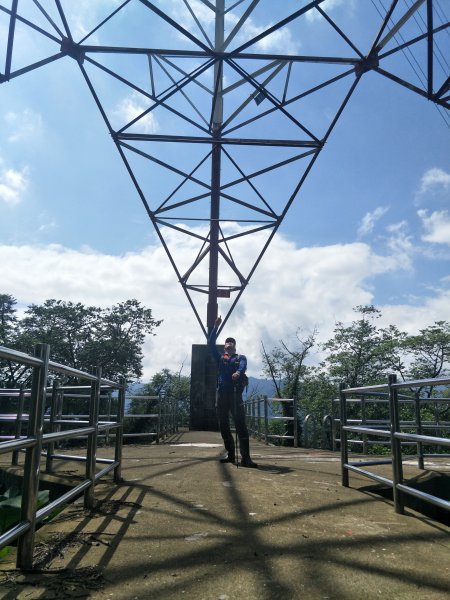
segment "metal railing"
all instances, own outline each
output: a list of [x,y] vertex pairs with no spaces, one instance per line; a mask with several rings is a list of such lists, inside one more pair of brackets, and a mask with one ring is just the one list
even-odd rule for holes
[[[333,437],[333,419],[331,415],[324,415],[320,421],[315,414],[308,414],[301,418],[298,412],[298,401],[291,399],[269,398],[265,396],[259,396],[247,400],[244,404],[249,433],[268,444],[271,439],[286,439],[293,440],[293,446],[318,447],[325,449],[332,449]],[[273,405],[279,402],[291,402],[293,414],[297,414],[297,420],[292,416],[285,416],[273,413]],[[293,422],[293,435],[281,434],[270,432],[272,423],[286,423]]]
[[[114,471],[114,480],[117,484],[121,479],[122,441],[125,390],[123,378],[119,383],[103,379],[99,367],[91,374],[50,361],[50,347],[46,344],[37,344],[33,356],[0,346],[0,358],[32,368],[32,383],[29,395],[29,411],[25,418],[24,412],[25,390],[17,390],[19,406],[17,420],[20,424],[16,430],[13,438],[0,443],[0,454],[11,452],[25,451],[23,470],[23,489],[20,521],[5,532],[0,535],[0,548],[18,539],[17,558],[17,567],[23,569],[32,568],[36,526],[45,518],[81,494],[83,494],[85,507],[92,508],[94,504],[94,488],[97,481],[111,471]],[[86,422],[71,420],[69,424],[74,427],[62,431],[61,425],[68,424],[66,420],[58,419],[58,404],[61,391],[55,382],[52,393],[52,411],[50,419],[50,433],[44,433],[44,414],[47,395],[47,381],[49,372],[77,378],[90,382],[89,407],[89,418]],[[47,466],[51,466],[54,458],[64,458],[64,460],[85,460],[85,479],[60,497],[37,510],[37,499],[41,469],[41,453],[47,445]],[[76,438],[80,436],[87,437],[87,449],[85,457],[73,457],[66,455],[57,455],[50,451],[58,441]],[[115,421],[103,421],[99,420],[100,395],[103,388],[118,390],[117,416]],[[99,433],[111,429],[116,430],[114,454],[114,459],[97,459],[97,448]],[[26,435],[22,435],[21,428],[24,419],[28,420],[28,430]],[[97,472],[97,462],[106,465]],[[3,390],[4,393],[13,394],[12,390]]]
[[[372,479],[382,484],[392,488],[395,511],[403,515],[406,494],[450,511],[450,501],[421,491],[406,484],[403,475],[403,446],[417,446],[418,469],[424,469],[424,456],[436,456],[436,454],[425,454],[423,450],[424,446],[439,447],[450,447],[450,438],[423,433],[428,429],[436,429],[441,432],[450,430],[450,422],[422,422],[420,406],[425,403],[441,403],[449,404],[450,399],[444,398],[420,397],[419,392],[423,387],[432,388],[450,385],[450,378],[430,379],[418,380],[398,383],[395,375],[390,375],[387,384],[354,388],[340,387],[340,417],[339,422],[340,436],[342,485],[349,487],[349,471],[355,472]],[[361,406],[361,395],[363,395],[366,406],[372,394],[372,402],[389,404],[388,419],[369,419],[366,415],[359,419],[348,419],[349,405],[359,401]],[[349,445],[357,444],[364,449],[375,443],[379,444],[384,442],[390,445],[392,458],[353,462],[349,462]],[[374,465],[392,464],[392,480],[368,469]],[[414,411],[415,419],[401,421],[401,404],[408,405]],[[401,396],[399,390],[417,390],[413,397]],[[352,439],[356,434],[363,438]],[[360,396],[356,400],[350,396]],[[387,394],[384,399],[381,394]]]
[[[271,439],[286,439],[293,440],[294,447],[298,447],[299,438],[298,431],[297,404],[297,399],[269,398],[265,396],[247,399],[244,404],[248,428],[250,434],[255,436],[259,439],[264,439],[267,445]],[[290,423],[291,421],[293,425],[293,435],[274,433],[270,431],[270,423]],[[292,416],[277,415],[273,409],[276,403],[288,403],[292,404]]]
[[126,401],[130,401],[135,400],[156,403],[152,408],[157,412],[136,414],[134,413],[128,413],[124,415],[125,420],[150,420],[152,427],[150,431],[132,432],[123,432],[123,438],[149,438],[154,439],[157,444],[164,438],[177,432],[178,430],[178,406],[175,400],[166,398],[162,395],[154,396],[137,395],[126,397]]

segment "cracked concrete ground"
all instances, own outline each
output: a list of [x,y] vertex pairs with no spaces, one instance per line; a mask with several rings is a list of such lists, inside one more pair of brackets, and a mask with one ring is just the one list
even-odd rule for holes
[[[341,487],[340,458],[335,452],[267,446],[260,442],[252,441],[253,457],[259,464],[259,469],[247,469],[217,462],[222,450],[220,435],[215,432],[180,432],[161,445],[124,446],[123,483],[116,487],[109,478],[95,486],[96,508],[92,511],[85,510],[81,500],[68,506],[56,519],[38,531],[34,573],[20,573],[14,570],[14,554],[0,566],[0,598],[7,600],[18,599],[86,598],[120,600],[145,599],[234,600],[309,599],[354,599],[391,598],[448,599],[450,592],[450,528],[408,508],[403,516],[396,514],[392,503],[373,492],[373,481],[350,473],[350,488]],[[418,471],[407,466],[404,471],[413,475]]]

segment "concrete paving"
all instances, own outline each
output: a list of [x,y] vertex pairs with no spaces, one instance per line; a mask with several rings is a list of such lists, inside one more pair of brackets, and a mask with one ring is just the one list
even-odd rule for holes
[[70,505],[53,521],[39,530],[35,559],[36,572],[21,574],[13,570],[13,563],[2,563],[0,595],[1,599],[62,598],[85,598],[118,600],[149,599],[235,600],[310,599],[356,599],[389,598],[448,599],[450,594],[450,528],[409,509],[404,516],[396,514],[391,502],[373,493],[373,481],[350,473],[350,488],[341,487],[339,455],[332,452],[269,446],[255,440],[251,443],[253,459],[259,463],[259,469],[247,469],[217,462],[222,450],[220,435],[215,432],[181,432],[158,446],[124,446],[123,484],[117,487],[108,479],[96,486],[97,506],[95,512],[84,510],[81,502]]

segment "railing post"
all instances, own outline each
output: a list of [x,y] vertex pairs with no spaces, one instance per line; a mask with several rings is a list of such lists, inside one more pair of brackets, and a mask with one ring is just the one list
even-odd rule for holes
[[158,414],[157,421],[156,440],[156,444],[159,444],[160,441],[161,429],[162,407],[161,405],[162,403],[162,398],[160,393],[158,396]]
[[261,438],[261,399],[259,396],[257,399],[257,435],[259,441]]
[[344,382],[339,385],[340,403],[340,435],[341,457],[341,467],[342,485],[345,487],[349,487],[349,473],[346,466],[348,462],[348,454],[347,433],[344,429],[347,423],[347,412],[346,397],[344,390],[346,386]]
[[[364,396],[362,394],[361,399],[361,423],[364,427],[367,423],[367,414],[366,401]],[[363,454],[366,455],[368,450],[368,438],[367,434],[363,434]]]
[[[415,412],[416,428],[416,432],[418,435],[422,435],[422,427],[420,405],[420,389],[415,392]],[[424,461],[423,446],[422,442],[417,442],[418,466],[419,469],[424,469]]]
[[125,394],[126,382],[124,377],[120,377],[119,380],[118,404],[117,417],[117,422],[120,426],[116,429],[115,444],[115,460],[118,464],[114,470],[114,482],[119,484],[122,480],[121,472],[122,460],[123,432],[125,405]]
[[[57,403],[58,396],[59,392],[59,381],[55,379],[53,382],[51,402],[50,423],[49,429],[51,434],[54,432],[55,426],[54,424],[56,419]],[[47,444],[46,463],[46,472],[50,474],[53,470],[53,457],[55,446],[54,442],[50,442],[52,443]]]
[[40,465],[40,458],[42,447],[43,422],[50,349],[49,344],[38,344],[35,348],[35,356],[41,360],[42,364],[33,368],[33,375],[30,402],[28,433],[28,437],[35,438],[35,445],[26,449],[24,469],[23,490],[21,512],[21,520],[30,522],[30,527],[19,539],[17,553],[17,568],[28,570],[32,568],[36,522],[35,518],[39,485]]
[[[107,413],[106,419],[109,423],[111,420],[111,392],[112,391],[108,390],[107,395],[107,409],[106,413]],[[108,447],[109,444],[110,438],[110,431],[108,428],[105,433],[105,443]]]
[[[17,439],[21,437],[24,406],[24,402],[25,394],[23,386],[21,384],[19,393],[18,402],[17,418],[15,426],[15,438]],[[18,466],[19,460],[19,450],[15,450],[12,455],[12,466]]]
[[252,412],[251,419],[251,426],[253,435],[255,434],[256,430],[255,424],[256,414],[256,410],[255,399],[253,399],[251,403],[251,414]]
[[264,419],[265,439],[265,444],[268,445],[268,399],[266,395],[264,395]]
[[332,399],[331,408],[331,413],[332,423],[331,427],[332,443],[332,450],[335,451],[337,450],[337,444],[336,437],[337,431],[336,422],[336,418],[337,408],[336,410],[337,402],[333,400]]
[[86,463],[86,479],[90,480],[90,486],[85,490],[84,497],[84,507],[90,509],[94,508],[94,494],[96,467],[96,455],[97,449],[98,427],[101,378],[101,368],[99,367],[93,369],[93,373],[98,378],[91,382],[91,390],[89,412],[89,428],[94,427],[94,430],[88,436]]
[[298,399],[296,394],[293,399],[293,417],[294,419],[293,424],[294,446],[294,447],[298,447],[298,419],[297,415],[298,405]]
[[396,383],[397,379],[396,374],[391,374],[388,381],[389,389],[389,399],[391,430],[391,447],[392,457],[393,479],[393,498],[395,511],[400,514],[404,514],[404,505],[402,492],[398,489],[397,485],[403,483],[402,453],[400,440],[396,438],[396,433],[400,432],[400,424],[398,400],[398,396],[397,389],[391,387]]

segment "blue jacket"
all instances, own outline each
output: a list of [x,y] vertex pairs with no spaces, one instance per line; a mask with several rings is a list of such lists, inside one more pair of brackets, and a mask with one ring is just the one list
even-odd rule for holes
[[217,330],[214,328],[211,332],[208,338],[208,344],[213,356],[217,363],[218,367],[218,373],[217,390],[225,392],[233,392],[235,385],[239,386],[239,381],[233,383],[232,374],[238,371],[241,373],[241,379],[247,368],[247,360],[245,356],[240,354],[234,354],[230,356],[227,354],[222,354],[217,350],[216,345]]

